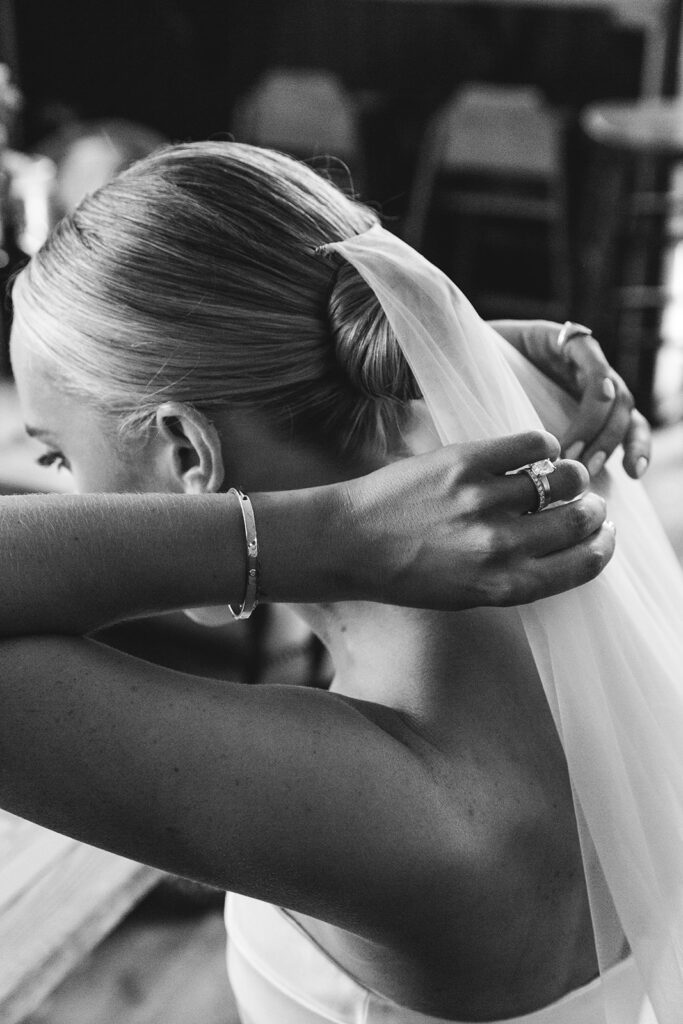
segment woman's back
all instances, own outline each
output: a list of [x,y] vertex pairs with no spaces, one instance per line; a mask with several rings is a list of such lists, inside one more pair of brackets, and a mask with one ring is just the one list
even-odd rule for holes
[[[363,984],[405,1006],[437,1016],[466,1020],[502,1018],[538,1009],[591,979],[597,971],[574,809],[563,751],[516,611],[483,609],[452,614],[423,612],[373,605],[341,605],[307,609],[307,618],[329,644],[337,669],[332,691],[389,708],[394,722],[384,724],[418,753],[452,825],[450,872],[437,867],[437,853],[429,833],[421,837],[422,861],[416,872],[414,886],[377,911],[376,939],[298,914],[296,920],[332,958]],[[385,799],[401,800],[399,788]],[[409,816],[401,824],[411,830]],[[397,831],[395,844],[405,842]],[[622,950],[618,940],[614,961]]]

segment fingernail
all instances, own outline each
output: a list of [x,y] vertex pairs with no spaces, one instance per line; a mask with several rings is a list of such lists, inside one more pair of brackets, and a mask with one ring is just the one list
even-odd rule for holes
[[601,387],[601,394],[605,400],[612,401],[616,396],[616,390],[612,379],[608,377],[603,379]]
[[572,460],[578,460],[585,447],[585,443],[581,441],[576,441],[565,450],[565,458]]
[[644,456],[640,456],[637,460],[635,466],[635,472],[637,479],[643,476],[648,467],[649,462],[648,458]]
[[588,473],[592,476],[596,476],[602,469],[606,460],[606,452],[596,452],[591,458],[587,464]]

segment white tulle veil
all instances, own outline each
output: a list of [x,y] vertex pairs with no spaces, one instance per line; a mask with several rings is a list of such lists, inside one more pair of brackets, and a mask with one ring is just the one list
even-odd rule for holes
[[[615,457],[600,484],[617,529],[617,553],[600,578],[573,591],[512,611],[520,615],[566,755],[573,789],[603,987],[606,1024],[625,1024],[609,991],[608,968],[614,960],[614,930],[623,929],[635,957],[643,989],[641,1023],[682,1024],[683,1007],[683,573],[640,484],[627,478]],[[561,437],[572,411],[573,401],[489,328],[454,284],[411,248],[378,225],[363,234],[325,247],[351,263],[375,292],[414,373],[442,442],[492,438],[542,425]]]

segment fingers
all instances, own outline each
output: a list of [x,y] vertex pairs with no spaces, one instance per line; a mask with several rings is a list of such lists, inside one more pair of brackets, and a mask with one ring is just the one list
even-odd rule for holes
[[570,549],[585,541],[602,528],[606,518],[606,504],[603,498],[594,493],[588,493],[569,503],[549,510],[541,515],[520,518],[516,525],[519,549],[527,551],[530,556],[540,558],[565,549]]
[[629,429],[634,402],[633,397],[624,382],[614,373],[610,379],[613,383],[615,388],[615,398],[609,414],[598,433],[586,447],[580,458],[586,465],[591,476],[597,475],[602,469],[606,461],[617,446],[623,442]]
[[633,478],[640,478],[644,474],[648,467],[651,455],[651,430],[647,421],[635,408],[631,413],[629,426],[623,442],[625,452],[623,463],[626,472]]
[[[510,564],[505,573],[492,588],[492,598],[484,603],[500,605],[524,604],[567,591],[588,582],[598,576],[609,562],[615,550],[616,536],[613,524],[603,520],[596,530],[582,537],[568,547],[556,550],[540,557],[523,556],[520,562]],[[537,523],[546,516],[528,518]]]
[[598,530],[571,548],[555,552],[537,560],[535,564],[536,570],[532,591],[540,596],[549,596],[586,583],[598,576],[609,562],[615,550],[616,536],[613,525],[606,521]]
[[550,433],[540,430],[533,430],[496,439],[474,443],[470,448],[474,449],[472,461],[478,475],[485,476],[489,474],[501,475],[519,467],[546,458],[553,460],[557,459],[560,453],[560,445],[556,438]]
[[[497,478],[491,482],[490,498],[492,506],[506,510],[515,515],[536,511],[538,504],[538,494],[534,485],[527,473],[521,472]],[[567,460],[559,460],[555,464],[555,471],[546,476],[550,489],[546,504],[551,504],[558,501],[570,501],[584,492],[590,480],[586,468],[579,462]]]
[[579,409],[563,440],[562,450],[566,458],[582,459],[592,477],[600,473],[606,461],[620,443],[624,446],[624,467],[627,473],[635,478],[642,476],[648,466],[650,455],[650,430],[644,418],[634,410],[634,399],[629,389],[619,375],[611,369],[597,341],[591,337],[577,336],[564,343],[563,357],[574,372],[579,400]]
[[577,412],[568,429],[562,443],[562,451],[566,458],[583,459],[587,447],[600,433],[614,409],[616,396],[616,387],[610,376],[600,375],[590,378],[581,394]]
[[570,337],[565,343],[562,350],[562,356],[567,363],[574,368],[578,383],[585,387],[590,380],[600,380],[610,375],[610,367],[599,343],[593,336],[581,334]]

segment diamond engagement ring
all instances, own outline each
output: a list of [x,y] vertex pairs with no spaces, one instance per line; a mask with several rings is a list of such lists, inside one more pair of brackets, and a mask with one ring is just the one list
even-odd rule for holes
[[571,338],[579,336],[584,337],[592,336],[592,330],[586,326],[570,321],[566,321],[563,325],[556,340],[557,348],[564,354],[564,347]]
[[549,474],[555,471],[555,465],[548,459],[541,459],[517,471],[527,473],[535,488],[538,496],[538,503],[536,509],[532,510],[532,514],[540,512],[547,506],[550,493],[550,486],[547,478]]

